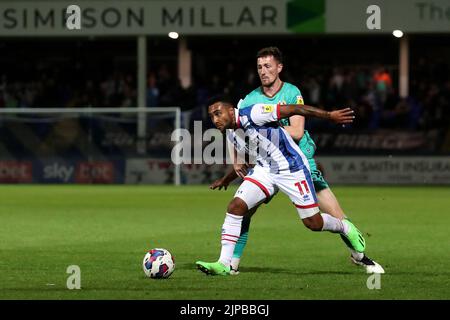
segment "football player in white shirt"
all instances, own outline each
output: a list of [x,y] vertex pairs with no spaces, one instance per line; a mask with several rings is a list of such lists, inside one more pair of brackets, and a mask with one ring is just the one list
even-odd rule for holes
[[[341,234],[351,242],[354,247],[364,247],[364,239],[358,229],[348,220],[340,220],[320,211],[318,206],[317,199],[309,170],[308,160],[286,130],[278,125],[278,120],[296,115],[317,117],[344,124],[353,122],[354,114],[350,108],[342,109],[329,112],[321,109],[305,105],[283,105],[257,104],[244,109],[235,109],[232,103],[221,97],[210,103],[208,107],[208,113],[216,128],[225,133],[228,129],[235,130],[235,134],[227,134],[228,139],[231,139],[237,153],[235,156],[241,156],[245,153],[255,156],[255,166],[244,178],[234,197],[228,206],[222,230],[221,242],[222,246],[219,260],[215,262],[196,261],[197,267],[206,274],[219,275],[228,275],[230,271],[230,264],[236,242],[240,235],[243,217],[248,211],[265,201],[280,190],[290,198],[305,226],[314,231],[327,231]],[[238,129],[242,130],[241,135],[237,133]]]

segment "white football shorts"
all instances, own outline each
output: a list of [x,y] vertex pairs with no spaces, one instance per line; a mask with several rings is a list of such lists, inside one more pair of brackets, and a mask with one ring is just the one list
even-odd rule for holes
[[280,190],[288,196],[296,208],[301,219],[304,219],[312,216],[320,211],[314,187],[310,173],[307,167],[293,173],[289,172],[276,174],[270,173],[270,169],[256,165],[247,175],[235,194],[235,197],[238,197],[244,201],[250,209],[269,200]]

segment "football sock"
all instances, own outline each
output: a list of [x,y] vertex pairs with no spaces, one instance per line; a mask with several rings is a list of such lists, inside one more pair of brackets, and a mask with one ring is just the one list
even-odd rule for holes
[[324,213],[321,214],[321,215],[323,219],[323,224],[322,231],[329,231],[333,233],[340,233],[347,234],[348,232],[348,226],[347,226],[340,220],[328,214]]
[[244,248],[246,245],[248,238],[248,232],[244,232],[243,234],[242,232],[235,246],[232,258],[231,266],[236,270],[240,262],[240,257],[242,256]]
[[[247,216],[244,216],[242,223],[241,233],[239,238],[236,244],[233,254],[233,260],[238,259],[239,261],[243,253],[245,247],[247,243],[248,237],[249,228],[251,219]],[[232,267],[233,265],[234,267],[233,262],[232,262]],[[237,262],[238,266],[239,262]]]
[[358,252],[352,249],[350,249],[351,253],[351,255],[355,260],[360,261],[363,259],[364,255],[364,253]]
[[248,232],[242,232],[237,242],[234,250],[233,257],[238,258],[239,258],[242,256],[244,248],[246,245],[248,238]]
[[239,238],[241,232],[241,228],[243,219],[243,216],[233,215],[235,214],[226,213],[225,221],[222,227],[222,231],[221,242],[222,246],[220,255],[219,260],[222,264],[228,267],[230,266],[231,261],[235,246]]
[[233,257],[232,257],[230,265],[232,267],[230,268],[236,271],[239,269],[240,259],[241,258]]

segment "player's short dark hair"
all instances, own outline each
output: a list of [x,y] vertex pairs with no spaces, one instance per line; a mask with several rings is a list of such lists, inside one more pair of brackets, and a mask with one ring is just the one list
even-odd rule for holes
[[229,105],[233,107],[234,107],[234,105],[233,101],[230,96],[229,96],[225,94],[218,94],[220,95],[216,95],[208,99],[207,104],[207,108],[212,105],[216,103],[220,102],[223,104]]
[[258,59],[259,58],[269,56],[273,56],[281,65],[283,62],[283,56],[281,51],[276,47],[272,47],[274,46],[270,47],[263,48],[257,52],[256,58]]

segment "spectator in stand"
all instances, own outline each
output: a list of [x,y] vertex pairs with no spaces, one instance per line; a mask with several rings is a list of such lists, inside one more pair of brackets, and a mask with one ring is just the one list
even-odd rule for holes
[[[345,99],[343,95],[343,90],[344,82],[345,78],[340,68],[334,68],[332,77],[330,78],[329,85],[329,99],[336,102],[335,103],[335,104],[340,105],[344,103]],[[330,105],[329,102],[328,105]]]
[[305,83],[304,88],[306,88],[307,94],[306,93],[307,98],[305,100],[310,102],[311,105],[320,105],[321,89],[319,82],[317,81],[317,77],[313,76],[307,79]]
[[383,104],[384,105],[387,99],[389,93],[391,93],[392,89],[392,79],[390,75],[384,67],[382,67],[377,69],[374,73],[373,80],[375,84],[375,89],[378,97],[382,105]]
[[[353,128],[374,130],[385,127],[415,130],[414,129],[444,128],[449,126],[450,116],[448,109],[450,98],[450,72],[448,59],[434,59],[424,56],[411,64],[410,88],[411,97],[400,101],[396,94],[397,86],[393,81],[392,67],[346,65],[334,68],[315,62],[306,65],[297,63],[295,58],[290,60],[290,74],[284,75],[292,82],[304,88],[304,96],[312,105],[354,106],[358,113],[359,121],[354,124]],[[125,67],[120,63],[106,60],[101,62],[99,68],[92,68],[93,62],[75,57],[71,60],[65,56],[61,63],[56,59],[31,61],[16,65],[6,63],[0,64],[0,107],[22,108],[27,107],[81,107],[85,106],[104,107],[136,106],[136,82],[134,77],[135,65]],[[247,62],[243,54],[228,63],[210,64],[204,61],[204,68],[200,68],[194,60],[192,87],[182,88],[177,79],[175,68],[171,65],[163,63],[152,67],[155,71],[150,73],[147,82],[147,106],[180,106],[187,110],[201,108],[205,103],[207,97],[227,92],[237,100],[258,84],[252,61]],[[199,111],[194,110],[192,119],[200,119],[204,108]],[[240,74],[236,70],[244,70]]]
[[157,107],[159,103],[159,90],[157,86],[156,80],[156,76],[154,72],[150,72],[148,79],[147,96],[147,107]]

